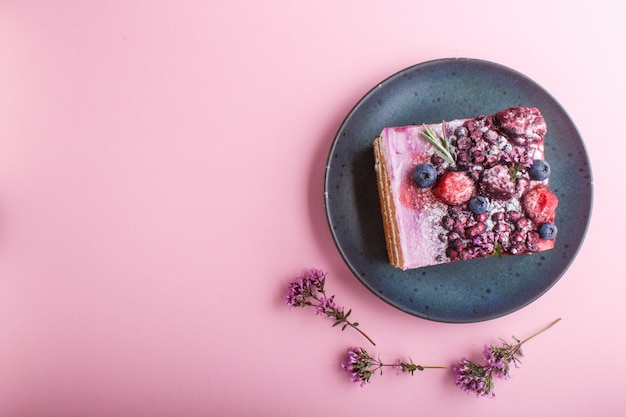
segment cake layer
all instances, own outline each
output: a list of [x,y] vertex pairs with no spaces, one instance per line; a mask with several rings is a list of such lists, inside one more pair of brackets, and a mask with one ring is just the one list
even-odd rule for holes
[[515,255],[546,250],[554,246],[556,230],[554,221],[557,197],[549,191],[549,179],[544,173],[550,169],[544,157],[545,122],[538,109],[518,107],[504,110],[493,115],[447,121],[440,123],[384,128],[374,143],[375,165],[389,261],[401,270],[495,255]]

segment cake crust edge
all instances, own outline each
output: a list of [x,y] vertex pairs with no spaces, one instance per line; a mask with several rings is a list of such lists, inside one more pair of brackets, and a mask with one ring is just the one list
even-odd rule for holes
[[393,193],[389,176],[388,170],[386,169],[387,163],[385,155],[383,138],[379,136],[375,140],[373,144],[375,162],[374,167],[377,178],[377,186],[383,221],[383,226],[387,252],[390,264],[397,268],[406,269],[404,265],[404,257],[399,240],[399,232],[397,224],[395,220],[396,214],[395,205],[393,199]]

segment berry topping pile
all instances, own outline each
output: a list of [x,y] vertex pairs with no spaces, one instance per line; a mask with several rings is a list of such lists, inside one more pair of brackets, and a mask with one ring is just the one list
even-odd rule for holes
[[492,116],[481,116],[468,120],[462,125],[445,131],[444,136],[454,156],[454,165],[435,153],[430,159],[430,163],[419,163],[412,174],[413,181],[421,188],[432,187],[432,194],[445,203],[449,207],[441,222],[444,232],[438,238],[447,245],[446,254],[451,261],[469,259],[497,254],[517,254],[538,251],[540,240],[554,240],[558,231],[554,222],[558,199],[546,185],[551,172],[549,164],[542,157],[543,138],[546,132],[545,121],[537,109],[517,107],[504,110]]

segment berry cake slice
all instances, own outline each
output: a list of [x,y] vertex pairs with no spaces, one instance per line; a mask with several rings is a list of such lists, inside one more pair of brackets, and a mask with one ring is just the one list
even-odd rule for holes
[[545,120],[537,108],[513,107],[492,115],[448,121],[440,124],[428,124],[385,128],[374,142],[375,166],[389,263],[403,270],[482,257],[525,254],[547,250],[554,247],[557,229],[554,223],[558,199],[549,189],[550,166],[544,159]]

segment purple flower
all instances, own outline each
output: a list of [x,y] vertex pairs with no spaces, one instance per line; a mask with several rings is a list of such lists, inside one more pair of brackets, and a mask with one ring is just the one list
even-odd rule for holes
[[490,398],[495,398],[493,378],[510,379],[510,364],[513,363],[517,367],[519,360],[517,356],[521,356],[521,349],[522,345],[543,332],[547,330],[560,320],[559,318],[541,330],[521,341],[515,338],[517,344],[510,344],[503,341],[500,347],[493,345],[485,345],[483,351],[483,355],[486,361],[486,365],[481,365],[470,361],[466,359],[459,361],[453,368],[456,385],[466,392]]
[[283,297],[285,301],[291,308],[298,307],[303,307],[312,305],[310,298],[316,297],[316,293],[324,293],[325,279],[326,275],[322,270],[312,269],[311,270],[302,274],[289,284],[288,292]]
[[510,163],[519,164],[519,165],[527,168],[531,166],[534,160],[528,154],[524,147],[519,147],[515,146],[505,151],[504,155],[503,153],[503,158],[506,162]]
[[334,301],[334,296],[328,297],[323,296],[319,298],[319,304],[316,305],[316,315],[326,315],[330,317],[335,317],[338,315],[343,314],[343,309],[337,306]]
[[337,306],[334,300],[334,295],[329,297],[326,295],[325,286],[326,273],[317,269],[312,269],[302,274],[290,283],[287,291],[283,298],[285,302],[289,305],[290,309],[297,307],[303,308],[308,306],[315,307],[316,311],[316,315],[322,315],[335,319],[334,326],[342,325],[342,330],[351,327],[365,337],[374,345],[376,344],[363,332],[358,327],[358,322],[349,322],[348,318],[351,314],[351,310],[345,313],[343,307]]
[[504,344],[504,347],[498,347],[494,345],[485,345],[483,352],[483,355],[487,362],[487,366],[492,374],[501,379],[510,379],[510,362],[517,362],[513,352],[511,352],[512,345]]
[[529,155],[524,147],[512,147],[509,149],[504,149],[503,160],[509,164],[512,179],[518,178],[521,176],[520,171],[525,168],[529,168],[533,163],[533,158]]
[[495,397],[493,381],[491,373],[488,367],[482,366],[466,359],[465,358],[452,367],[455,375],[455,384],[460,388],[467,393],[474,393],[478,397],[494,398]]
[[380,366],[381,365],[369,355],[366,350],[360,347],[348,348],[348,363],[341,363],[341,368],[346,372],[350,373],[350,377],[352,382],[360,384],[361,387],[364,387],[366,383],[369,383],[371,377]]
[[394,364],[386,364],[370,356],[366,350],[360,347],[348,348],[348,363],[341,363],[341,368],[346,372],[350,373],[352,382],[360,384],[361,387],[370,382],[370,378],[378,371],[382,374],[382,367],[390,367],[402,372],[414,375],[414,371],[423,371],[428,368],[436,368],[443,369],[446,367],[440,366],[425,366],[414,364],[411,359],[407,362],[398,361]]
[[303,273],[301,276],[302,279],[309,281],[312,286],[316,288],[320,292],[324,292],[324,288],[326,276],[325,272],[318,269],[313,268],[307,273]]
[[496,244],[498,243],[498,239],[497,235],[493,232],[484,232],[473,238],[472,242],[474,246],[474,254],[478,256],[484,256],[489,255],[494,253],[496,249]]

